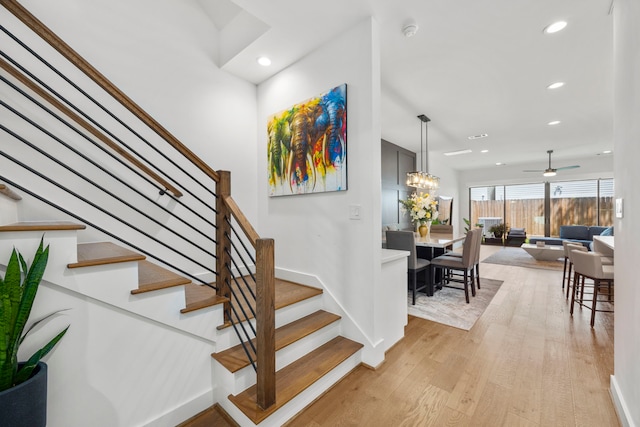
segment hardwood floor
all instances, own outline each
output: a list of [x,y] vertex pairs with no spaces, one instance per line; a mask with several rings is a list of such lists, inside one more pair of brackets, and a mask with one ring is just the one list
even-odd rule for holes
[[[613,372],[613,313],[597,313],[595,329],[589,327],[589,309],[577,310],[572,319],[569,315],[569,306],[561,290],[562,272],[481,263],[481,277],[505,280],[489,307],[469,332],[417,318],[411,317],[405,331],[405,337],[387,353],[386,361],[376,371],[360,366],[289,423],[288,426],[567,426],[619,426],[609,392],[609,377]],[[501,247],[482,246],[482,260]]]
[[[469,332],[416,318],[410,318],[403,340],[389,351],[385,363],[374,371],[360,366],[325,395],[291,421],[288,426],[431,426],[619,426],[609,392],[609,377],[613,372],[613,313],[597,313],[595,329],[589,328],[589,310],[578,310],[571,319],[568,305],[561,290],[562,272],[481,263],[481,276],[505,281],[486,311]],[[501,247],[483,247],[482,259]]]

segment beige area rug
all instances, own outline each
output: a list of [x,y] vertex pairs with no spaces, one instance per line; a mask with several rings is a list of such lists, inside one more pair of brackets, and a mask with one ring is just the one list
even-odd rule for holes
[[503,247],[482,261],[482,263],[487,263],[505,265],[542,269],[559,270],[563,270],[564,266],[563,261],[563,257],[555,261],[540,261],[535,259],[531,256],[523,249],[519,247]]
[[470,330],[477,320],[484,312],[503,282],[504,281],[482,278],[481,276],[481,289],[476,291],[476,297],[470,296],[470,303],[466,304],[464,291],[445,287],[440,290],[436,291],[433,297],[428,297],[423,293],[419,293],[416,299],[416,305],[412,305],[411,291],[408,294],[408,314],[465,330]]

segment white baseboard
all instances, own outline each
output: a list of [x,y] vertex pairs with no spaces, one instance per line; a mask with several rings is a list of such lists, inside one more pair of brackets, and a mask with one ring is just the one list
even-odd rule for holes
[[620,422],[623,427],[636,427],[636,424],[634,422],[626,402],[617,383],[617,381],[614,375],[611,375],[610,380],[610,392],[614,405],[617,414]]
[[181,423],[210,407],[215,403],[213,398],[214,394],[213,390],[208,390],[195,398],[175,408],[155,419],[142,425],[145,427],[173,427]]

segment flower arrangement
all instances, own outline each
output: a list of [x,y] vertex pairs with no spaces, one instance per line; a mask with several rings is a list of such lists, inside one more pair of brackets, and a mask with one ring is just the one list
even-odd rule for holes
[[423,225],[428,221],[434,220],[438,218],[437,201],[428,193],[420,194],[414,193],[406,200],[400,200],[401,205],[401,211],[404,213],[408,212],[413,223],[417,222]]

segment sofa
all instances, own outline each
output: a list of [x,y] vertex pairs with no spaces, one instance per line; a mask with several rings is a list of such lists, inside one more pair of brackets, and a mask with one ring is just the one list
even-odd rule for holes
[[529,243],[534,244],[541,241],[548,245],[562,245],[563,240],[566,240],[579,243],[588,248],[589,248],[593,240],[593,236],[602,234],[606,230],[611,229],[611,235],[612,233],[613,227],[595,226],[569,225],[564,225],[560,227],[560,237],[533,237],[529,238]]

